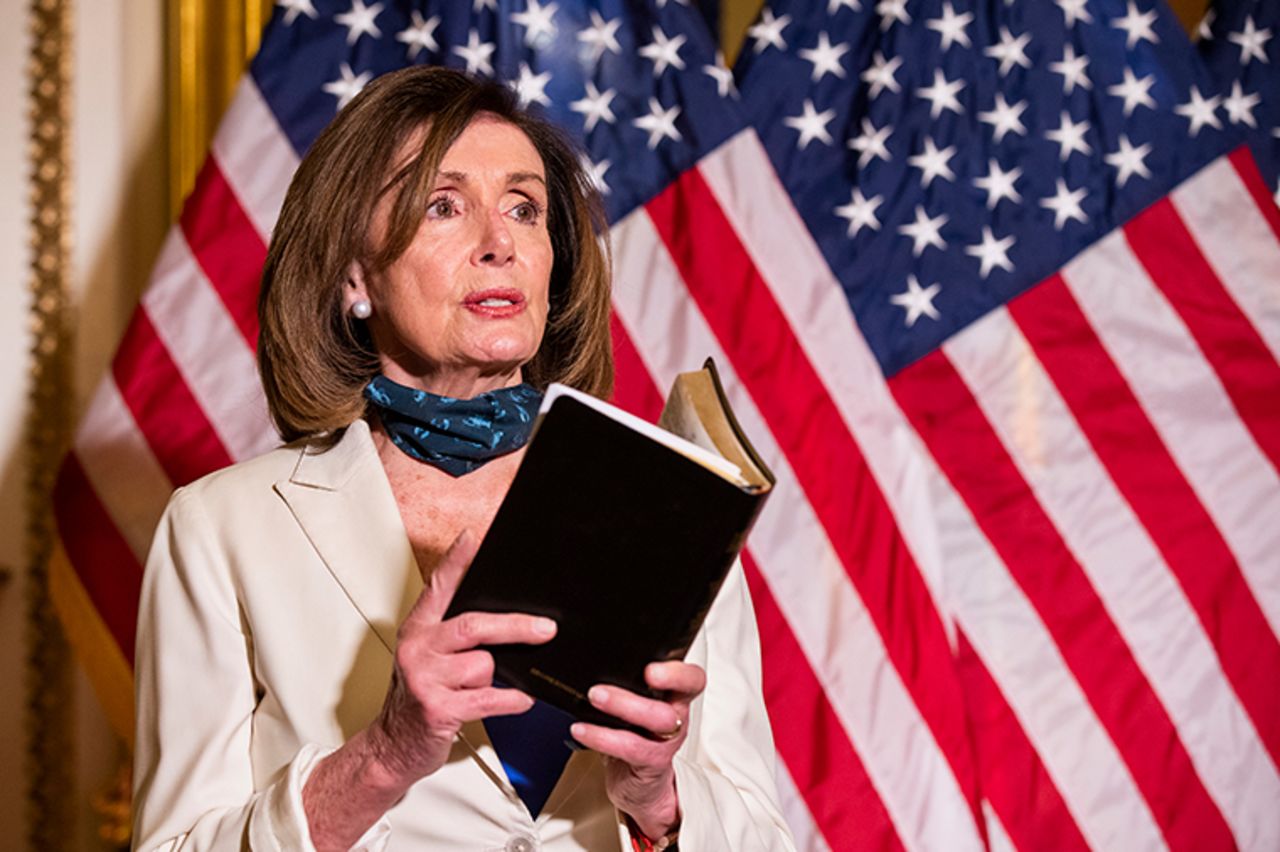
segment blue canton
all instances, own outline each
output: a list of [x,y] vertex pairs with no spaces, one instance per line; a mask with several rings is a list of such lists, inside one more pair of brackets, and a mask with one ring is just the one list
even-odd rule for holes
[[1275,0],[1219,0],[1211,5],[1195,34],[1199,52],[1208,66],[1216,90],[1205,93],[1205,99],[1212,101],[1219,120],[1236,126],[1248,134],[1250,146],[1264,179],[1280,203],[1280,45],[1280,3]]
[[774,0],[752,29],[736,70],[748,113],[788,191],[839,281],[867,341],[888,377],[922,357],[968,324],[1059,270],[1064,263],[1243,139],[1236,125],[1195,127],[1176,107],[1215,87],[1174,16],[1153,0],[1045,0],[1011,3],[1000,0],[831,0],[824,4]]

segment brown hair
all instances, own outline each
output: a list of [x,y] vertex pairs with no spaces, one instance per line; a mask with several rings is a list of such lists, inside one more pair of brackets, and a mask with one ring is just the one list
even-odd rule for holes
[[[554,254],[547,325],[538,353],[523,368],[524,379],[541,389],[554,380],[602,397],[612,390],[613,367],[609,325],[609,270],[607,226],[597,192],[583,170],[574,146],[552,125],[521,110],[509,88],[447,69],[415,66],[378,77],[345,107],[312,145],[293,178],[274,231],[263,274],[259,303],[258,366],[272,419],[285,441],[335,432],[365,415],[362,387],[381,369],[364,323],[344,316],[342,290],[354,261],[374,275],[384,270],[407,250],[425,214],[436,173],[446,151],[478,113],[490,113],[522,130],[541,155],[547,178],[549,231]],[[395,192],[383,244],[370,247],[367,229],[381,195]],[[396,156],[411,134],[426,127],[421,149],[386,182]]]

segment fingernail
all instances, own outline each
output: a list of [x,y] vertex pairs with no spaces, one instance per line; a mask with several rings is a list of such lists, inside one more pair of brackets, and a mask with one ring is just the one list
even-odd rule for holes
[[[573,723],[569,729],[571,737],[575,740],[579,740],[581,736],[585,731],[585,726],[581,723]],[[580,743],[579,744],[579,748],[583,748]]]
[[538,618],[534,621],[533,628],[535,633],[542,636],[551,636],[555,634],[556,630],[556,621],[546,618]]
[[608,702],[608,692],[602,686],[593,686],[588,693],[588,697],[592,704],[598,707],[602,707]]

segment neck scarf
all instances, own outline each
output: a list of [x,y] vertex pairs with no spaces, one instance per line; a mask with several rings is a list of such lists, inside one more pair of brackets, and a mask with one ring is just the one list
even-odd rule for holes
[[439,468],[456,477],[473,471],[488,461],[518,449],[527,443],[543,395],[528,383],[488,392],[469,399],[457,399],[403,386],[379,374],[367,384],[362,395],[376,408],[384,426],[395,445],[411,457]]

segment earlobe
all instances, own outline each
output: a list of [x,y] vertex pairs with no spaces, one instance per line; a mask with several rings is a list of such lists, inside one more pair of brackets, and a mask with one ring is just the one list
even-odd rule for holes
[[365,284],[364,272],[358,261],[353,261],[348,272],[348,278],[343,290],[343,305],[345,313],[357,319],[367,319],[372,313],[372,307]]

